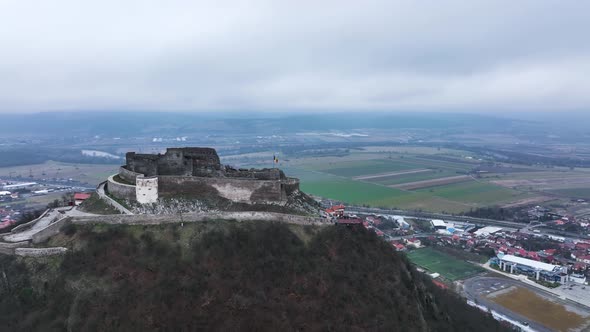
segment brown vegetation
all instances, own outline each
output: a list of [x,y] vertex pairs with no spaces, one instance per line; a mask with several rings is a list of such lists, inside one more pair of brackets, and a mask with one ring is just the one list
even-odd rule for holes
[[[433,285],[429,279],[415,271],[405,257],[392,251],[389,245],[373,234],[364,230],[335,227],[324,228],[316,232],[303,228],[309,242],[304,242],[285,225],[273,223],[226,223],[227,227],[213,227],[211,222],[208,227],[194,232],[188,240],[179,225],[156,227],[100,227],[96,230],[79,226],[68,229],[69,238],[86,245],[69,253],[62,262],[35,263],[31,271],[27,262],[6,256],[0,256],[0,270],[6,274],[8,282],[0,282],[0,326],[11,331],[41,331],[62,330],[85,331],[164,331],[218,330],[269,331],[315,330],[482,331],[499,331],[503,329],[492,318],[467,305],[462,299]],[[42,282],[37,282],[39,274],[46,276]]]

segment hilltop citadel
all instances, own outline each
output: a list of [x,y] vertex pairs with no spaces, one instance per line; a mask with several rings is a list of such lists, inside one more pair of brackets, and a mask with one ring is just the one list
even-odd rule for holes
[[168,148],[164,154],[142,154],[131,152],[126,153],[126,165],[120,167],[119,173],[110,177],[107,182],[107,190],[109,194],[116,198],[144,204],[155,203],[161,198],[181,197],[192,199],[209,199],[216,196],[234,202],[252,204],[279,203],[286,202],[289,196],[299,189],[299,179],[287,177],[280,169],[238,169],[222,164],[215,149],[211,148],[188,147],[186,148]]

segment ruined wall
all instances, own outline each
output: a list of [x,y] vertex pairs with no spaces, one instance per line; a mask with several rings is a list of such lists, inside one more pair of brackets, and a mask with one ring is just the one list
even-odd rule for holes
[[242,178],[262,180],[278,180],[286,178],[284,174],[281,170],[277,169],[234,169],[230,167],[226,167],[224,174],[225,177],[238,178]]
[[299,190],[300,181],[296,178],[287,178],[281,182],[282,190],[283,191],[288,195],[292,194],[294,192]]
[[51,210],[52,209],[47,209],[37,218],[24,224],[17,226],[11,230],[11,233],[15,233],[23,231],[30,228],[36,223],[47,215]]
[[71,217],[64,217],[52,223],[46,227],[42,230],[32,235],[31,239],[34,244],[40,243],[44,242],[51,237],[59,233],[62,227],[71,222]]
[[147,154],[137,154],[133,152],[128,152],[126,155],[126,168],[131,171],[143,174],[147,176],[153,176],[158,174],[158,163],[159,155]]
[[122,199],[136,201],[136,187],[133,185],[129,185],[120,183],[113,180],[113,176],[110,176],[107,181],[106,190],[115,197]]
[[[131,152],[126,154],[127,166],[121,167],[119,175],[122,179],[130,183],[137,183],[138,175],[144,174],[146,178],[158,175],[157,184],[152,182],[143,182],[144,185],[140,188],[114,182],[109,179],[107,188],[115,197],[149,203],[157,201],[158,197],[184,196],[203,199],[219,196],[236,202],[247,203],[260,203],[285,201],[288,195],[300,188],[298,179],[287,178],[281,170],[275,168],[259,169],[237,169],[222,165],[215,149],[209,148],[168,148],[165,154],[138,154]],[[157,193],[153,195],[154,187]]]
[[206,176],[221,169],[221,165],[220,160],[215,149],[209,148],[168,148],[165,154],[137,154],[133,152],[126,153],[126,167],[128,170],[143,174],[147,176],[166,175],[189,176],[189,175]]
[[30,247],[29,241],[23,241],[21,242],[10,243],[4,242],[0,242],[0,254],[13,255],[16,248]]
[[160,155],[158,161],[158,175],[182,175],[187,176],[192,175],[193,167],[192,160],[184,158],[182,151],[175,149],[168,149],[164,155]]
[[158,200],[158,177],[145,177],[141,175],[137,177],[136,184],[136,198],[138,203],[143,204],[147,204],[156,203]]
[[190,177],[165,176],[159,176],[159,193],[161,197],[180,195],[184,195],[197,198],[206,198],[212,195],[216,195],[238,202],[250,203],[255,202],[280,201],[284,199],[285,195],[282,191],[280,182],[276,181],[270,181],[224,178]]
[[67,252],[67,248],[61,247],[52,247],[48,248],[19,248],[15,249],[15,254],[19,256],[30,257],[42,257],[56,255],[62,255]]
[[125,168],[125,166],[121,166],[119,169],[119,176],[124,180],[130,183],[135,184],[136,182],[136,177],[139,175],[143,175],[140,173],[134,172]]
[[93,216],[80,216],[72,217],[72,224],[102,224],[100,223],[115,225],[154,225],[185,222],[197,222],[223,220],[250,221],[264,221],[279,222],[302,225],[315,225],[322,226],[333,225],[322,218],[286,214],[269,212],[246,211],[244,212],[203,212],[182,214],[182,219],[178,214],[170,215],[115,215]]

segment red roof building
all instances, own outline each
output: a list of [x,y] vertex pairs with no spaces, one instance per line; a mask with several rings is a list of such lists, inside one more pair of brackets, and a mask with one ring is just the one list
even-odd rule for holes
[[435,285],[442,289],[448,289],[448,286],[441,282],[437,280],[432,280]]
[[75,193],[74,196],[74,201],[76,206],[81,204],[82,202],[91,197],[91,194],[89,193]]
[[333,206],[325,210],[328,215],[331,216],[338,217],[342,217],[344,216],[345,206],[343,205],[335,205],[337,206]]

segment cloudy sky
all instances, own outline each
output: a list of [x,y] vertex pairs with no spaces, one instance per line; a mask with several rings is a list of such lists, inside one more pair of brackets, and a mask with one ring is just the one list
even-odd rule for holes
[[89,1],[71,0],[0,0],[0,112],[12,112],[58,110],[263,110],[274,111],[297,110],[392,110],[489,112],[589,110],[590,104],[590,1],[503,0],[481,1],[392,1],[296,0],[243,1],[111,0]]

